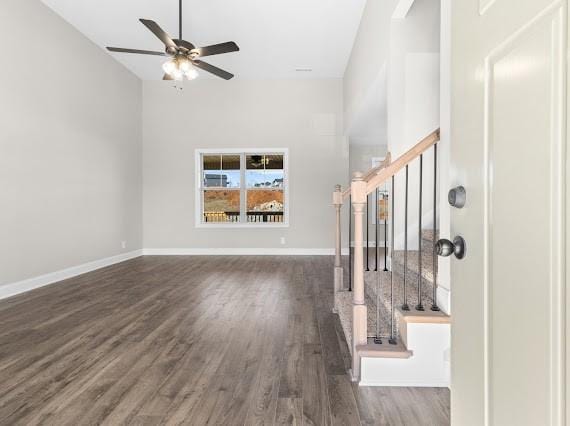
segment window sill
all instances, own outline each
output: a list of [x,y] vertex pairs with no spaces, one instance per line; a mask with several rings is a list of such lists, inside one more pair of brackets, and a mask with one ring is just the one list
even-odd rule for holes
[[253,229],[282,228],[289,228],[289,222],[277,223],[217,223],[213,222],[211,223],[197,223],[195,227],[198,228],[205,228],[209,229],[222,228],[242,228]]

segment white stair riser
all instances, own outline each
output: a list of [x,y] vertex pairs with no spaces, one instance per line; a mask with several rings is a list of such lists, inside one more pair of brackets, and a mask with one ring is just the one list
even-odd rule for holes
[[367,386],[408,386],[431,387],[448,387],[450,372],[449,356],[450,340],[450,324],[421,323],[407,324],[406,332],[407,348],[413,352],[412,358],[404,359],[382,358],[361,358],[361,380],[360,385]]

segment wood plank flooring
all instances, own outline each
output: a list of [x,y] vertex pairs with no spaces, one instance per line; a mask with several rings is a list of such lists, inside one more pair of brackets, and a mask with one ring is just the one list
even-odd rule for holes
[[449,393],[447,389],[381,388],[358,387],[349,381],[345,371],[349,363],[348,350],[336,315],[332,314],[332,258],[328,257],[143,257],[23,294],[0,302],[0,425],[184,424],[249,425],[265,424],[326,425],[449,425]]

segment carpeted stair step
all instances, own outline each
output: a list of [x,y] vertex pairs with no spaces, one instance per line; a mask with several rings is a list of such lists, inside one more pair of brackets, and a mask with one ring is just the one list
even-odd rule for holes
[[[383,251],[378,254],[378,271],[372,270],[376,265],[375,250],[368,250],[370,271],[364,271],[365,287],[365,299],[367,307],[368,325],[368,335],[371,339],[379,333],[381,337],[390,336],[391,314],[391,272],[383,271],[384,262]],[[432,302],[433,288],[433,230],[425,230],[422,234],[422,303],[427,311],[430,307]],[[394,288],[393,296],[394,304],[394,329],[396,337],[398,337],[399,324],[403,317],[399,311],[404,301],[404,256],[403,251],[396,251],[393,262],[394,268],[393,284]],[[406,279],[408,304],[413,313],[418,302],[417,285],[418,281],[419,251],[408,251]],[[353,293],[346,291],[337,293],[336,306],[350,349],[351,347]],[[348,258],[344,257],[345,283],[348,283]],[[376,309],[377,299],[380,305],[380,310]],[[377,321],[380,325],[376,328]]]
[[[368,310],[368,335],[371,337],[376,336],[378,331],[381,336],[390,336],[391,312],[391,272],[379,271],[381,272],[365,272],[365,287],[366,299]],[[394,276],[394,287],[393,296],[395,311],[394,331],[397,334],[399,320],[397,309],[403,305],[404,301],[404,295],[403,276],[396,273]],[[412,284],[408,282],[407,291],[408,305],[413,311],[418,303],[417,290],[417,283]],[[422,303],[426,310],[429,310],[432,302],[432,287],[424,282],[422,290]],[[380,305],[380,308],[376,314],[377,300]],[[379,330],[376,329],[377,315],[379,322]]]
[[[422,230],[422,239],[427,242],[433,242],[434,240],[434,233],[433,229],[424,229],[426,230]],[[440,231],[436,230],[435,236],[436,241],[439,237],[439,232]]]
[[[353,293],[348,291],[343,291],[335,293],[335,309],[339,316],[340,320],[349,348],[352,350],[351,342],[352,332],[352,321],[353,299]],[[369,335],[373,338],[376,327],[376,302],[370,298],[369,294],[365,294],[365,300],[367,308],[368,325]]]
[[[405,269],[405,253],[402,249],[394,252],[392,263],[394,270],[398,273],[403,276],[405,270],[407,271],[407,283],[413,282],[417,283],[420,260],[419,256],[420,252],[408,250],[407,255],[407,268]],[[433,284],[434,275],[433,271],[434,265],[434,255],[433,250],[422,250],[421,255],[421,270],[422,278],[430,284]],[[436,269],[437,267],[437,256],[436,258]]]

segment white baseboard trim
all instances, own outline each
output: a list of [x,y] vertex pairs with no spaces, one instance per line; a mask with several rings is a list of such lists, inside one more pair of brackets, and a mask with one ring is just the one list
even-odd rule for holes
[[144,255],[142,250],[133,251],[106,258],[93,261],[72,267],[24,280],[17,282],[4,285],[0,285],[0,300],[22,293],[67,279],[131,259]]
[[[156,249],[148,248],[133,251],[75,266],[17,282],[0,285],[0,300],[86,273],[144,255],[148,256],[173,255],[213,256],[218,255],[257,255],[292,256],[333,256],[336,250],[332,248],[210,248],[206,249],[196,248],[162,248]],[[348,248],[342,248],[343,255],[348,255]]]
[[449,382],[441,382],[433,381],[435,382],[427,381],[429,382],[405,381],[392,382],[390,381],[360,381],[358,386],[383,387],[448,387],[450,386]]
[[252,255],[256,256],[267,255],[294,256],[300,256],[317,255],[330,256],[334,255],[335,250],[331,248],[243,248],[147,248],[143,250],[143,255],[148,256],[182,256],[186,255],[199,256],[234,255],[240,255],[247,256]]

